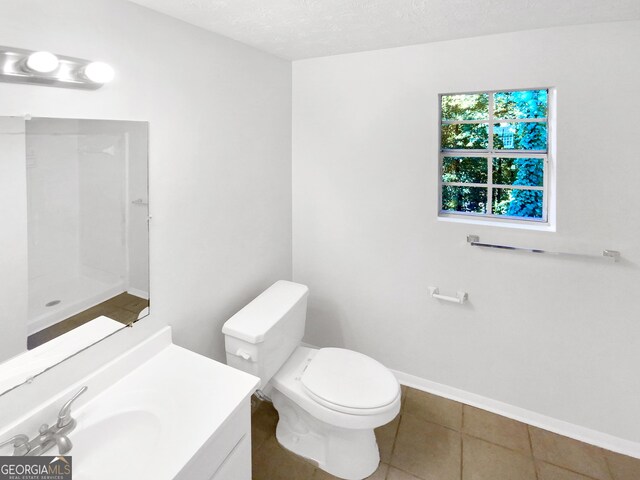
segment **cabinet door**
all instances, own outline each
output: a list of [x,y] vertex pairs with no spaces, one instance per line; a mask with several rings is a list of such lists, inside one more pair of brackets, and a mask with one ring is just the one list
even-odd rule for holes
[[251,444],[250,435],[246,435],[235,447],[220,467],[210,480],[251,480]]
[[[250,430],[250,405],[248,398],[238,408],[215,432],[183,468],[175,478],[175,480],[209,480],[216,478],[216,474],[238,446],[242,443],[243,436],[247,438],[250,444],[251,435]],[[250,452],[247,457],[250,465]],[[244,480],[243,476],[236,480]],[[249,475],[246,479],[251,480]]]

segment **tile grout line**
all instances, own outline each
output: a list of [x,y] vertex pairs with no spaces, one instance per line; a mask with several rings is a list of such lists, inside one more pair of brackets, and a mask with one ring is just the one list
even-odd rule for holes
[[534,468],[534,472],[536,477],[536,480],[539,480],[539,474],[535,456],[534,455],[533,444],[531,436],[530,426],[528,424],[524,424],[526,428],[528,441],[529,442],[530,452],[530,458],[532,459]]
[[530,425],[526,424],[525,423],[526,427],[528,440],[529,440],[529,444],[531,455],[534,459],[536,458],[534,454],[533,444],[532,439],[530,427]]
[[[401,407],[399,415],[398,426],[395,433],[388,466],[389,467],[385,476],[385,480],[389,478],[391,468],[393,468],[413,476],[419,478],[411,473],[404,470],[392,464],[393,454],[395,450],[400,429],[403,417],[405,415],[404,408],[404,404],[406,401],[406,395],[404,400],[401,404]],[[406,394],[409,392],[405,392],[405,396]]]
[[464,446],[463,433],[465,425],[465,404],[461,404],[462,413],[461,418],[460,444],[460,480],[463,480],[464,476]]
[[585,478],[587,480],[600,480],[594,477],[591,477],[581,472],[576,471],[571,469],[564,466],[557,465],[553,463],[541,460],[540,459],[540,463],[543,463],[557,468],[557,469],[572,473],[573,474],[578,475]]
[[395,466],[392,467],[397,470],[413,477],[419,480],[426,480],[424,477],[418,476],[416,474],[399,467]]
[[[389,468],[392,464],[393,455],[395,451],[397,440],[399,433],[402,420],[404,413],[405,405],[408,392],[405,390],[404,394],[404,398],[401,397],[401,405],[399,414],[398,425],[393,438],[392,446],[389,458]],[[389,470],[385,476],[385,477],[386,478],[389,474]],[[401,395],[402,393],[402,387],[401,389]]]
[[[533,447],[533,443],[531,433],[531,425],[527,424],[527,430],[529,434],[529,438],[532,454],[533,459],[535,464],[537,460],[541,462],[555,467],[584,477],[589,480],[598,480],[593,477],[588,476],[584,473],[574,470],[573,469],[563,465],[559,465],[548,460],[539,458],[535,455]],[[605,454],[603,453],[603,449],[597,447],[601,452],[611,480],[614,480],[610,467]],[[536,476],[539,470],[536,467]]]
[[603,455],[606,467],[607,467],[607,471],[609,472],[609,475],[612,480],[616,480],[616,476],[615,476],[612,468],[609,461],[608,455],[603,451]]
[[460,433],[460,449],[461,447],[460,454],[460,479],[463,480],[464,476],[464,460],[463,462],[464,456],[464,446],[463,435],[464,434]]
[[529,458],[533,458],[532,455],[528,455],[520,450],[514,449],[501,444],[499,444],[485,438],[479,437],[468,433],[464,433],[465,436],[487,443],[520,455]]
[[421,421],[444,428],[450,431],[458,433],[462,433],[462,431],[452,427],[443,425],[439,423],[419,417],[411,413],[406,414],[410,416],[417,420]]
[[[394,435],[392,446],[389,458],[389,465],[391,468],[393,458],[393,454],[394,454],[397,442],[397,437],[398,437],[401,424],[403,415],[403,413],[402,408],[399,415],[399,417],[400,417],[398,421],[398,426]],[[386,477],[387,477],[389,473],[388,471]]]

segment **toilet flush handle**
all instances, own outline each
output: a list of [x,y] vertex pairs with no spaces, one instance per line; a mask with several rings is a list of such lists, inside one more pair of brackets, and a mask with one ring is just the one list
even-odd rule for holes
[[251,360],[251,354],[246,351],[242,349],[238,349],[236,353],[236,356],[240,356],[241,357],[245,360]]

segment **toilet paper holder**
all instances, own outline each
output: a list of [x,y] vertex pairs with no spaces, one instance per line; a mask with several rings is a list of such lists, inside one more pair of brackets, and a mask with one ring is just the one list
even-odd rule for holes
[[456,296],[449,296],[440,294],[439,287],[428,287],[429,291],[431,297],[441,300],[459,304],[464,304],[468,299],[468,293],[463,291],[457,291]]

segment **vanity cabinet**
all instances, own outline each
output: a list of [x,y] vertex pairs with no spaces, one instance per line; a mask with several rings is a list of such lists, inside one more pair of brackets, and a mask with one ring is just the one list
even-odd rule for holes
[[251,441],[250,436],[245,436],[234,448],[214,475],[210,480],[250,480],[252,472],[251,467]]
[[250,399],[246,399],[238,408],[214,433],[176,477],[176,480],[251,480],[251,435],[250,412]]

